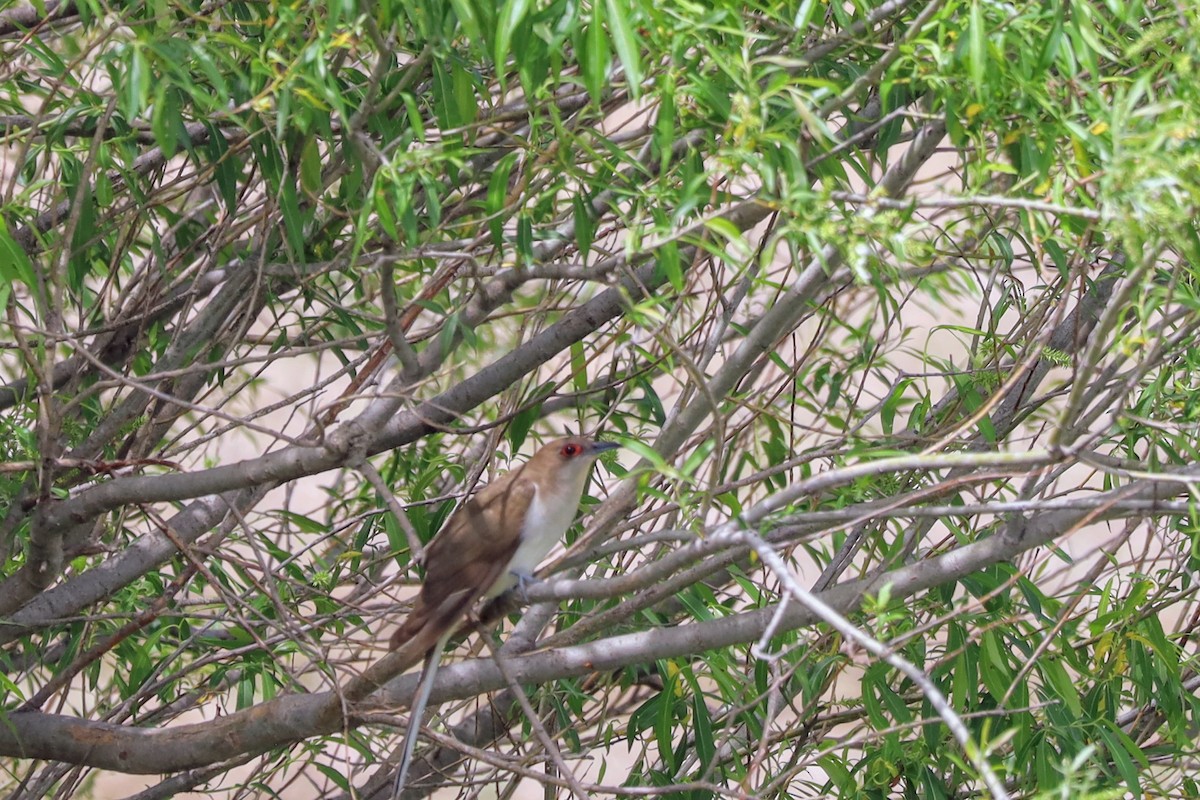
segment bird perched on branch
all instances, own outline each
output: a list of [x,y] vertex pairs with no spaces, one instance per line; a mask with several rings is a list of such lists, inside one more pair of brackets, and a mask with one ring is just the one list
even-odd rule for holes
[[394,650],[415,640],[420,647],[429,647],[421,682],[410,708],[409,728],[395,786],[397,796],[404,785],[421,721],[441,656],[460,619],[481,599],[492,599],[509,589],[529,583],[538,564],[565,533],[574,518],[593,462],[600,454],[619,446],[582,437],[568,437],[546,444],[529,461],[500,477],[469,498],[452,516],[427,547],[425,560],[426,576],[413,610],[391,639],[390,647]]

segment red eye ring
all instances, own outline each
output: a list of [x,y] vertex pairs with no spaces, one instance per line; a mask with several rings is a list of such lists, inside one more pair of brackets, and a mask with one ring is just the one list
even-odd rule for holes
[[579,445],[572,443],[563,446],[560,453],[565,457],[575,457],[580,451]]

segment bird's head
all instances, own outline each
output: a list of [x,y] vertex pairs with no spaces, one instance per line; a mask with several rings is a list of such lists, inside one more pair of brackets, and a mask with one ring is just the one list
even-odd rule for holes
[[545,445],[531,458],[531,464],[539,472],[543,470],[557,480],[567,485],[577,486],[581,489],[589,468],[594,461],[601,453],[618,448],[619,444],[608,442],[599,442],[587,437],[575,436],[558,439]]
[[567,437],[550,443],[543,448],[552,451],[565,464],[569,462],[588,462],[597,457],[604,452],[619,448],[618,444],[610,442],[599,442],[586,437]]

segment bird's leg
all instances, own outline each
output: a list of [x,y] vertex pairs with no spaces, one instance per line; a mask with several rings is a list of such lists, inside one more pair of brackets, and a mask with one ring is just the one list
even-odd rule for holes
[[529,605],[529,600],[527,590],[529,586],[538,583],[538,579],[530,572],[522,570],[513,570],[509,573],[515,578],[516,582],[515,590],[519,593],[520,598],[525,605]]

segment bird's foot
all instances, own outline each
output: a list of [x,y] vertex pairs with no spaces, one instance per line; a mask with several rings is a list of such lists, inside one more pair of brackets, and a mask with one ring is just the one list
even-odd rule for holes
[[534,585],[539,582],[532,573],[524,572],[519,572],[514,570],[510,574],[515,578],[516,582],[514,589],[525,605],[529,605],[529,600],[527,590],[529,586]]

